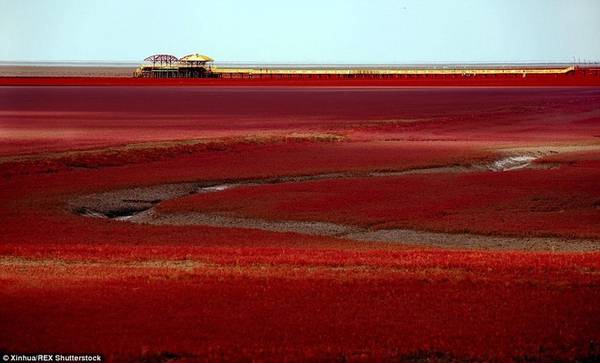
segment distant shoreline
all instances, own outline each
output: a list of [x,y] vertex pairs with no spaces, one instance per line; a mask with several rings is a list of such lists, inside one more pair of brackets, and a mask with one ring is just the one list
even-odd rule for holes
[[83,65],[79,66],[51,65],[4,65],[0,64],[0,77],[112,77],[122,78],[125,77],[132,77],[134,71],[137,66],[95,66]]
[[[16,62],[0,61],[0,77],[131,77],[140,63],[126,62]],[[323,69],[334,68],[343,69],[347,68],[362,69],[374,68],[389,69],[401,68],[422,69],[451,69],[474,68],[486,68],[490,67],[499,68],[522,67],[564,67],[574,65],[570,63],[501,63],[497,62],[481,63],[436,63],[428,64],[424,63],[412,64],[320,64],[298,63],[271,63],[239,62],[215,62],[215,66],[240,68],[305,69],[319,68]],[[600,64],[575,64],[582,67],[590,66],[599,67]]]

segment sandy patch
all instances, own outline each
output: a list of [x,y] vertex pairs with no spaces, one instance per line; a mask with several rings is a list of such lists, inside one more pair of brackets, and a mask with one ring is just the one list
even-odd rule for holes
[[[39,160],[69,158],[80,156],[106,154],[128,152],[142,150],[167,150],[173,148],[184,146],[209,145],[221,145],[225,146],[237,143],[246,143],[263,144],[290,141],[327,142],[335,142],[342,141],[345,137],[335,134],[319,133],[315,133],[263,134],[257,135],[248,135],[241,137],[203,138],[195,139],[151,141],[80,150],[60,151],[39,153],[23,155],[0,156],[0,164],[7,162],[15,162]],[[7,140],[16,139],[34,140],[33,135],[37,135],[37,131],[9,130],[8,134],[0,137]],[[35,136],[35,139],[55,138],[58,134],[53,131],[41,131],[40,137]],[[67,130],[66,137],[78,137],[83,133],[78,130]],[[15,132],[14,136],[10,132]]]

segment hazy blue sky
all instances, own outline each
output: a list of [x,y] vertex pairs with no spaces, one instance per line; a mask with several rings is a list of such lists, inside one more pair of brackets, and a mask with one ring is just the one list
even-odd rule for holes
[[220,61],[363,63],[454,62],[506,61],[572,61],[574,57],[590,60],[600,60],[600,0],[413,0],[372,0],[368,1],[336,0],[245,1],[219,0],[204,1],[194,0],[103,0],[95,1],[73,0],[0,0],[0,61],[81,60],[138,61],[154,53],[169,53],[179,56],[194,52],[204,53]]

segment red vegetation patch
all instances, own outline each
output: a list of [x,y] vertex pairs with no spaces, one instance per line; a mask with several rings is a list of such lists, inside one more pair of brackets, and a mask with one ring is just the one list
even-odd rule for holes
[[[74,178],[86,178],[93,174],[102,175],[102,179],[127,175],[131,184],[152,184],[166,181],[203,180],[227,180],[274,177],[288,175],[305,175],[338,172],[359,172],[383,170],[401,170],[439,166],[489,162],[496,157],[492,152],[480,150],[464,144],[434,144],[423,142],[404,143],[395,141],[385,142],[340,142],[334,141],[314,142],[281,138],[250,141],[231,139],[195,145],[177,145],[167,148],[151,148],[138,150],[104,151],[83,154],[75,153],[51,159],[12,161],[0,164],[0,174],[6,178],[13,178],[19,175],[36,174],[45,174],[68,171],[76,171],[69,174]],[[102,180],[89,184],[82,179],[80,184],[92,191],[95,185],[102,184]],[[62,181],[63,177],[48,176],[49,179]],[[154,169],[152,175],[147,172],[149,165]]]
[[[166,247],[159,250],[138,247],[118,248],[107,246],[94,248],[78,247],[32,249],[19,247],[4,247],[14,256],[43,256],[44,260],[14,258],[11,265],[3,261],[2,278],[12,282],[2,291],[4,326],[0,338],[8,348],[74,351],[99,351],[119,360],[169,352],[185,357],[221,356],[229,360],[261,356],[268,359],[348,358],[358,355],[369,359],[403,357],[422,351],[426,357],[441,351],[449,357],[505,360],[517,358],[571,359],[596,355],[600,311],[597,304],[599,259],[597,255],[553,255],[516,253],[500,254],[435,251],[367,251],[245,248],[239,249]],[[115,332],[122,332],[122,338],[115,340]]]
[[599,113],[596,106],[600,103],[600,91],[592,88],[461,89],[411,88],[330,88],[308,89],[282,88],[130,87],[2,87],[0,91],[0,125],[3,130],[0,140],[0,154],[7,155],[119,145],[140,142],[240,136],[271,132],[322,131],[346,132],[357,138],[371,140],[376,139],[427,140],[505,142],[553,142],[573,140],[593,140],[593,135],[600,135]]
[[[489,253],[417,249],[395,244],[362,243],[299,234],[194,226],[149,226],[74,215],[67,202],[83,194],[137,186],[205,180],[222,181],[342,172],[351,173],[489,162],[499,147],[598,143],[600,91],[594,89],[346,89],[113,87],[0,88],[0,234],[0,351],[99,351],[116,361],[181,358],[295,360],[425,358],[433,356],[504,360],[534,357],[548,360],[596,358],[600,355],[599,254]],[[390,178],[334,180],[244,188],[173,202],[163,208],[210,210],[275,219],[304,218],[373,225],[488,232],[598,236],[597,182],[600,166],[594,153],[581,156],[556,156],[560,169],[453,175],[416,175]],[[344,141],[319,139],[323,134],[345,136]],[[211,139],[208,144],[186,143],[191,139]],[[308,139],[285,137],[294,133],[309,134]],[[140,148],[129,144],[148,142]]]

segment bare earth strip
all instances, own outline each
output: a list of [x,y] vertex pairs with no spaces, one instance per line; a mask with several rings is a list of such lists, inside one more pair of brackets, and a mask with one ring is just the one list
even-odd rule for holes
[[125,220],[137,213],[148,210],[160,202],[198,193],[217,192],[232,188],[243,186],[265,185],[285,183],[295,183],[331,179],[370,178],[389,177],[422,174],[445,173],[460,173],[511,170],[521,168],[541,169],[556,168],[557,164],[549,163],[534,164],[532,158],[514,160],[514,157],[508,157],[488,165],[480,164],[431,167],[394,171],[354,172],[346,172],[291,176],[286,176],[262,179],[245,179],[166,184],[147,187],[140,187],[93,194],[76,198],[69,203],[70,208],[83,215],[97,217],[105,217]]
[[306,221],[272,221],[257,219],[231,217],[209,214],[194,213],[174,214],[158,214],[153,211],[147,211],[131,217],[128,221],[135,223],[159,225],[202,225],[227,228],[243,228],[258,229],[277,232],[299,233],[301,234],[331,236],[349,240],[369,242],[384,242],[399,243],[427,247],[434,247],[458,249],[540,251],[563,252],[600,252],[600,241],[581,239],[568,239],[557,237],[517,237],[443,233],[411,230],[405,229],[382,229],[378,230],[340,224]]
[[105,218],[142,224],[163,225],[202,225],[226,228],[247,228],[278,232],[328,236],[357,241],[403,243],[417,246],[461,249],[508,250],[566,252],[600,252],[600,241],[589,239],[567,239],[559,237],[518,237],[444,233],[403,229],[373,229],[316,221],[276,221],[197,213],[184,213],[160,214],[153,207],[160,202],[193,194],[219,192],[233,187],[285,183],[291,183],[315,180],[366,177],[383,177],[430,173],[455,173],[493,171],[498,172],[523,168],[540,168],[557,167],[548,163],[536,164],[531,162],[536,158],[525,155],[512,155],[488,165],[448,166],[397,171],[361,173],[334,173],[253,180],[171,184],[140,188],[133,188],[84,196],[70,202],[70,208],[77,213],[85,216]]

